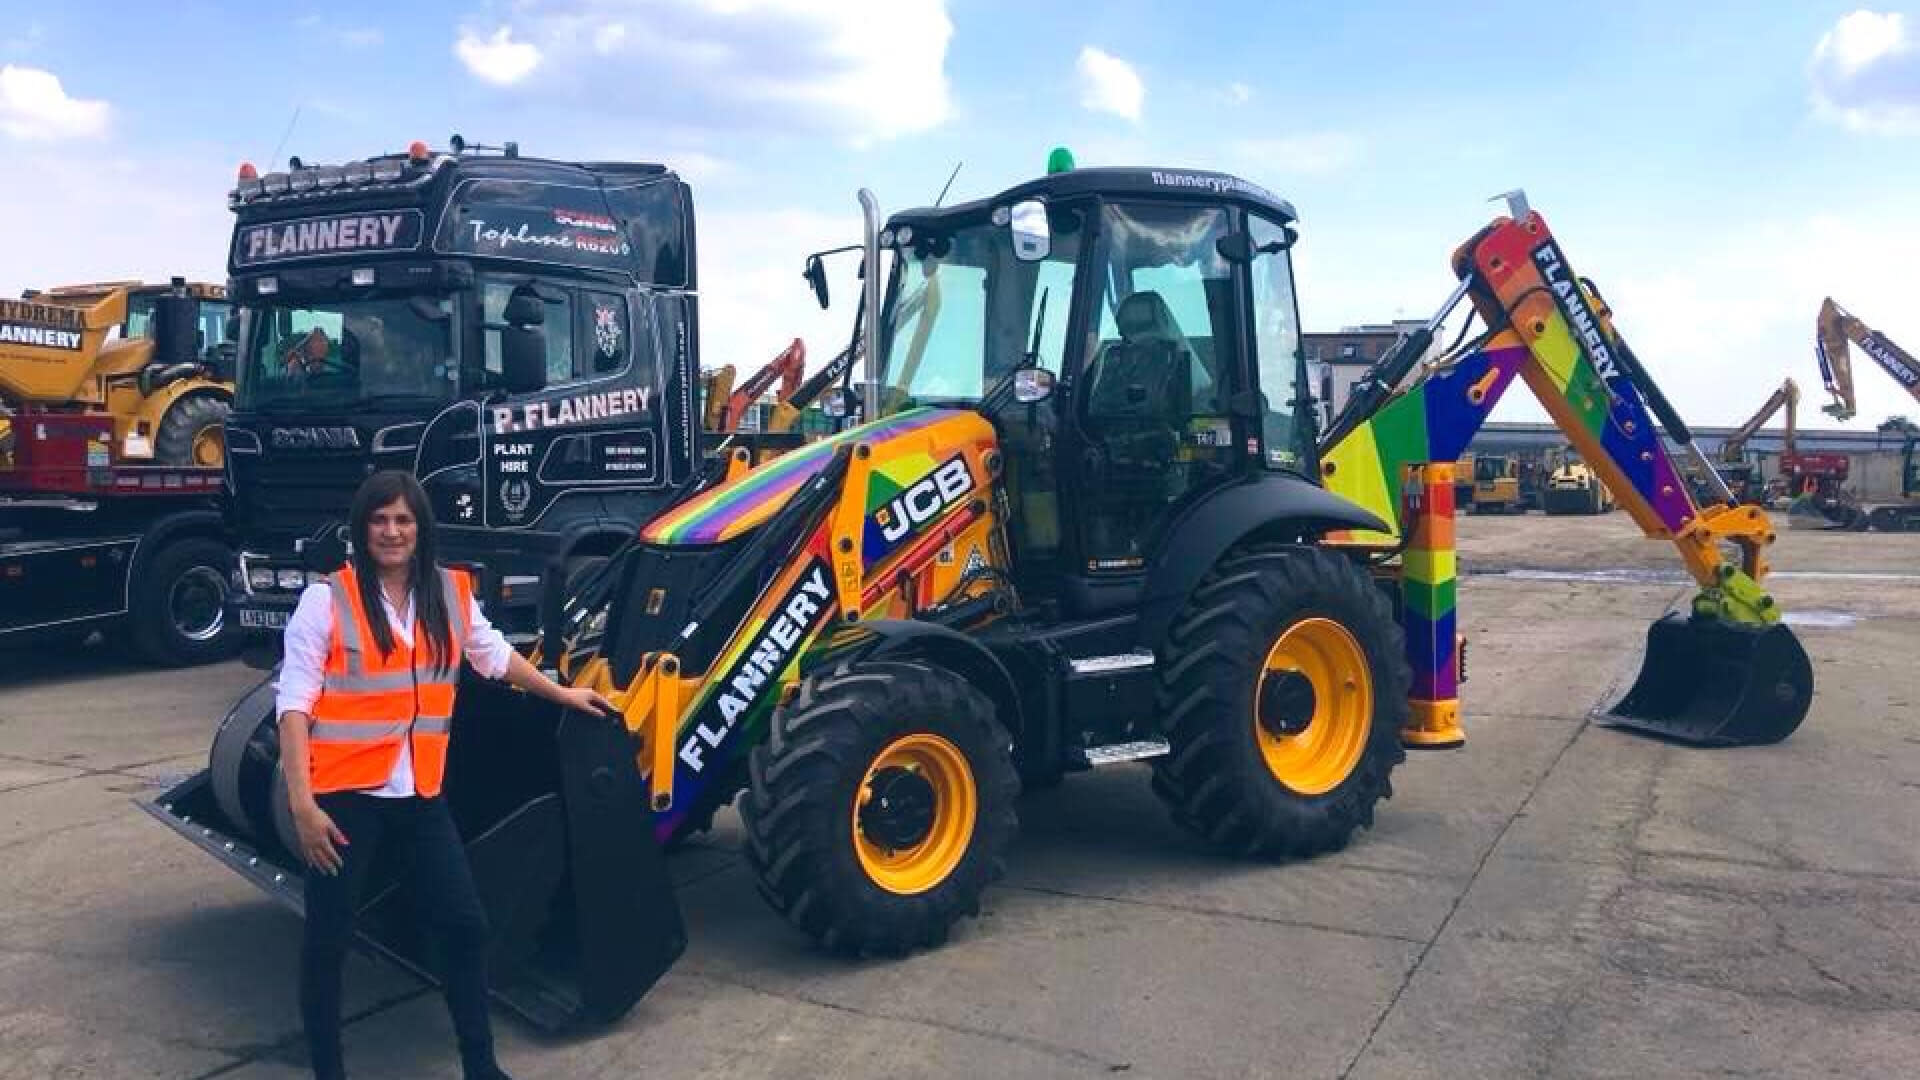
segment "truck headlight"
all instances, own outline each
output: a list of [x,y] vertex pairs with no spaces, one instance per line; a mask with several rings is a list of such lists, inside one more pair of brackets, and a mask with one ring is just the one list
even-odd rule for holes
[[249,588],[256,591],[271,590],[275,584],[275,575],[272,567],[262,566],[255,566],[248,569],[247,582]]
[[281,589],[298,590],[304,586],[304,574],[299,568],[282,568],[277,571],[277,584]]

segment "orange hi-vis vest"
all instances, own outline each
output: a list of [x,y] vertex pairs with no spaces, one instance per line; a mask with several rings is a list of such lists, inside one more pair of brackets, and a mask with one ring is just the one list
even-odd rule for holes
[[309,740],[312,789],[316,794],[376,788],[387,783],[399,759],[403,740],[410,740],[416,793],[430,798],[440,792],[472,595],[472,581],[465,573],[436,568],[446,600],[453,645],[445,670],[433,666],[424,627],[416,620],[411,647],[395,634],[393,652],[382,655],[372,634],[351,566],[330,576],[334,621],[320,695],[314,706]]

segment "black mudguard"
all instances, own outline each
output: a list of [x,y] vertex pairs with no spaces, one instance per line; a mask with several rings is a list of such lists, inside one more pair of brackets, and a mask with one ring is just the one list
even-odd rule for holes
[[1151,561],[1142,597],[1138,643],[1156,652],[1187,597],[1226,552],[1254,536],[1284,541],[1309,538],[1334,530],[1387,531],[1390,526],[1359,505],[1301,478],[1286,473],[1269,473],[1216,489],[1188,507],[1167,529]]
[[935,663],[960,675],[988,696],[996,708],[1001,725],[1011,732],[1023,730],[1022,706],[1017,686],[1003,662],[976,639],[941,624],[912,620],[873,620],[848,627],[835,635],[815,667],[827,662],[913,658]]

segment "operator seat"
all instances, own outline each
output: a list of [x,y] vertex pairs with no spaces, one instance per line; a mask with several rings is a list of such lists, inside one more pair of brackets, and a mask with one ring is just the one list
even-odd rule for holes
[[1160,293],[1142,290],[1124,298],[1115,312],[1120,338],[1101,347],[1090,369],[1084,426],[1099,465],[1097,509],[1090,509],[1084,526],[1090,559],[1126,559],[1140,556],[1151,533],[1186,485],[1178,450],[1192,414],[1194,351]]
[[1151,417],[1178,428],[1191,414],[1193,350],[1161,294],[1148,290],[1133,293],[1122,301],[1115,312],[1121,340],[1103,347],[1093,366],[1093,384],[1088,405],[1095,420]]

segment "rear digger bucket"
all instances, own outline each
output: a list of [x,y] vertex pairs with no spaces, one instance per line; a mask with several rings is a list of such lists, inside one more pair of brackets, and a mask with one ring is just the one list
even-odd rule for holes
[[1798,727],[1812,702],[1812,673],[1809,659],[1793,632],[1785,625],[1750,627],[1670,613],[1650,626],[1644,663],[1635,684],[1601,722],[1707,746],[1759,745],[1782,741]]
[[[685,931],[660,852],[631,737],[618,724],[571,714],[469,678],[458,696],[445,790],[491,924],[490,983],[496,1000],[545,1031],[566,1030],[618,1020],[678,958],[685,946]],[[294,838],[278,761],[278,729],[273,714],[273,684],[268,680],[240,701],[216,733],[209,767],[142,806],[155,817],[291,909],[303,913],[303,864],[292,854]],[[360,943],[426,978],[438,969],[413,919],[400,865],[384,857],[373,865],[361,902],[357,925]]]

